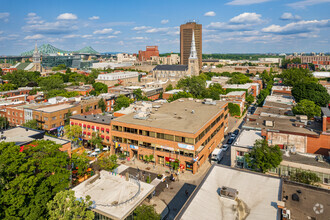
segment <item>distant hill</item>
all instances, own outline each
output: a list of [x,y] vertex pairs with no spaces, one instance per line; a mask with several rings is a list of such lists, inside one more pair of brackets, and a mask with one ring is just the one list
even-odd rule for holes
[[[41,54],[45,55],[61,53],[65,54],[78,53],[96,54],[99,54],[99,52],[98,52],[92,48],[93,47],[88,46],[76,51],[68,51],[57,48],[49,44],[44,44],[40,46],[39,45],[38,49]],[[21,56],[32,56],[33,54],[34,49],[29,51],[21,53]]]

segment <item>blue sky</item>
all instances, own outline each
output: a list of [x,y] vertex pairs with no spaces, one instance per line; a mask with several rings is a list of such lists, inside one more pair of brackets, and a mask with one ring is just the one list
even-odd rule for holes
[[163,1],[145,0],[96,0],[92,1],[82,0],[35,0],[31,1],[7,0],[1,0],[0,19],[0,54],[13,55],[32,49],[36,40],[38,44],[49,43],[61,49],[76,50],[86,46],[91,46],[99,52],[117,51],[130,52],[136,52],[148,45],[158,45],[161,53],[170,52],[179,52],[179,25],[194,19],[203,25],[203,53],[254,53],[277,52],[330,52],[330,0],[190,0],[167,0]]

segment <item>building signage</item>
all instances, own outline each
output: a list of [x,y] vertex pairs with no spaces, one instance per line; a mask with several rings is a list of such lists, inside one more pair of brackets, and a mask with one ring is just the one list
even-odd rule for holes
[[138,150],[138,146],[132,145],[130,145],[130,148],[133,149]]
[[166,146],[160,146],[160,148],[165,149],[170,151],[174,151],[174,148]]
[[192,145],[188,145],[180,143],[178,143],[178,146],[181,148],[189,150],[194,150],[194,146]]

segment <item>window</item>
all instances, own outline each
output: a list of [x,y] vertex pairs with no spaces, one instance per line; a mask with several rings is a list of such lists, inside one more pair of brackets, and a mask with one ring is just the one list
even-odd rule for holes
[[62,119],[62,115],[58,116],[61,118],[59,119]]
[[39,115],[35,115],[35,119],[39,119]]
[[174,141],[174,135],[164,134],[164,139],[167,140]]
[[48,117],[44,117],[44,121],[48,121]]
[[22,115],[24,114],[20,113],[20,117],[24,116]]
[[45,124],[44,127],[46,129],[48,129],[48,125]]
[[53,119],[51,120],[56,120],[57,117],[55,116],[51,118]]
[[52,124],[52,128],[55,128],[56,126],[56,124]]
[[329,184],[329,179],[328,178],[324,178],[323,182],[325,183],[323,184]]

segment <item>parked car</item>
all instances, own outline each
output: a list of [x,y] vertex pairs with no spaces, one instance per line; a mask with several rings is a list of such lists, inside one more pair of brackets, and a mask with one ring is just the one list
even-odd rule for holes
[[237,129],[232,133],[235,134],[236,137],[239,133],[239,129]]
[[234,138],[230,138],[229,140],[228,138],[227,144],[231,145],[234,141]]
[[233,132],[230,137],[233,138],[237,137],[236,136],[235,132],[234,134]]
[[227,151],[229,147],[230,146],[226,144],[222,146],[222,149],[225,151]]

